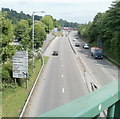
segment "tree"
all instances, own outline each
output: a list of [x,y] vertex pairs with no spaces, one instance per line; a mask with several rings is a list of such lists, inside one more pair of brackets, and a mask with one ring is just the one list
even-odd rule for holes
[[14,46],[9,45],[9,43],[13,41],[14,36],[13,31],[13,26],[10,20],[5,18],[6,14],[7,13],[3,13],[2,20],[2,39],[0,39],[1,41],[0,42],[2,45],[2,61],[4,62],[12,58],[12,56],[15,52],[16,51],[16,47]]
[[108,8],[110,9],[108,10],[104,13],[98,13],[95,17],[93,21],[92,21],[90,25],[89,24],[83,25],[80,27],[79,34],[82,35],[88,39],[89,38],[90,43],[96,43],[98,42],[99,45],[99,42],[97,41],[100,41],[101,47],[103,48],[104,52],[107,56],[112,58],[118,62],[119,64],[120,60],[119,61],[120,57],[120,51],[119,53],[120,47],[120,1],[117,2],[113,2],[112,7]]
[[30,35],[32,29],[30,27],[30,21],[29,24],[27,20],[22,20],[16,24],[15,31],[15,36],[18,41],[21,42],[22,46],[24,49],[24,50],[32,48],[31,47],[32,41]]
[[45,30],[44,25],[41,21],[37,21],[35,24],[34,29],[35,29],[34,38],[34,47],[37,48],[41,47],[43,44],[43,42],[46,38],[46,34]]
[[52,16],[48,15],[47,15],[43,17],[42,16],[41,20],[44,24],[45,25],[44,28],[45,26],[45,31],[49,33],[49,31],[50,31],[54,28],[54,24]]

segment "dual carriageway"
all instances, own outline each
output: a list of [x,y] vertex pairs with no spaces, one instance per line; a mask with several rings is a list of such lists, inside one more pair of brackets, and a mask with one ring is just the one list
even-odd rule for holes
[[[81,43],[85,42],[81,39],[77,39],[77,41],[73,41],[77,36],[77,31],[72,31],[68,33],[67,31],[63,31],[63,36],[61,36],[54,38],[44,53],[44,55],[49,57],[49,59],[47,65],[45,66],[43,71],[40,77],[33,94],[25,111],[24,116],[25,117],[35,117],[51,110],[63,105],[80,97],[84,96],[97,88],[100,88],[109,83],[113,81],[118,79],[118,69],[117,67],[113,65],[105,59],[95,59],[89,54],[91,54],[89,49],[84,49],[81,47],[75,47],[75,42],[79,42]],[[58,56],[53,56],[52,53],[55,49],[59,52]]]

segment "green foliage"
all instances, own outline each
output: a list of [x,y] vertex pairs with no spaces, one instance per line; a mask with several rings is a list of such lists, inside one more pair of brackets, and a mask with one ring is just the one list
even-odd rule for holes
[[1,52],[2,56],[2,59],[3,63],[6,61],[11,59],[13,54],[15,53],[16,49],[16,47],[14,46],[10,46],[9,43],[13,41],[14,36],[13,31],[13,26],[10,20],[9,20],[5,18],[6,14],[7,13],[3,13],[2,18],[2,39],[1,37],[0,42],[2,45],[2,54]]
[[15,38],[16,36],[15,40],[16,38],[20,43],[21,41],[22,47],[25,51],[26,50],[31,48],[32,44],[31,38],[30,34],[32,29],[30,27],[29,23],[30,24],[30,20],[28,24],[28,21],[26,20],[22,20],[16,24],[15,29]]
[[81,26],[79,30],[79,34],[83,37],[84,37],[91,43],[97,42],[98,47],[104,48],[103,49],[105,54],[109,57],[110,57],[115,60],[119,63],[120,62],[119,58],[120,60],[120,51],[119,53],[120,49],[120,0],[119,2],[115,2],[113,3],[111,8],[104,13],[99,13],[97,14],[92,22]]
[[46,38],[46,34],[45,29],[43,23],[39,22],[36,22],[34,27],[35,31],[34,38],[34,46],[36,49],[42,46],[43,44],[43,42]]
[[42,18],[41,19],[42,23],[43,22],[45,26],[45,31],[49,33],[49,31],[51,31],[54,27],[53,17],[49,15],[47,15]]
[[[21,21],[21,19],[27,20],[31,19],[32,21],[32,16],[31,16],[28,14],[24,14],[22,11],[19,13],[14,10],[11,9],[11,10],[8,8],[2,8],[2,12],[7,12],[6,18],[12,20],[12,23],[15,24],[20,21]],[[35,20],[38,20],[42,18],[41,16],[36,15],[34,16]]]
[[16,47],[12,45],[6,45],[6,47],[3,47],[2,50],[2,61],[4,62],[12,59],[12,57],[15,53],[16,49]]
[[78,28],[79,26],[79,24],[75,22],[76,23],[66,21],[66,20],[61,19],[59,20],[58,21],[58,25],[63,27],[67,27]]
[[12,64],[13,63],[9,62],[2,65],[2,78],[3,84],[4,82],[11,83],[13,81],[12,74]]

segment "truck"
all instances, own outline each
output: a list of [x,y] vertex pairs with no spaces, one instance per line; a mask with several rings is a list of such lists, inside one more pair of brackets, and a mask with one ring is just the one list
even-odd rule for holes
[[91,56],[93,56],[96,60],[97,58],[102,59],[103,57],[103,50],[101,48],[95,47],[91,47]]

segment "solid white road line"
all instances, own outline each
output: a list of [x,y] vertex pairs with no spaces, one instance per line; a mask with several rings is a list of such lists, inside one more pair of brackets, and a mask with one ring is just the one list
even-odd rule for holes
[[76,63],[80,73],[85,84],[86,84],[86,82],[85,78],[82,73],[78,63],[77,62],[74,56],[74,59]]

